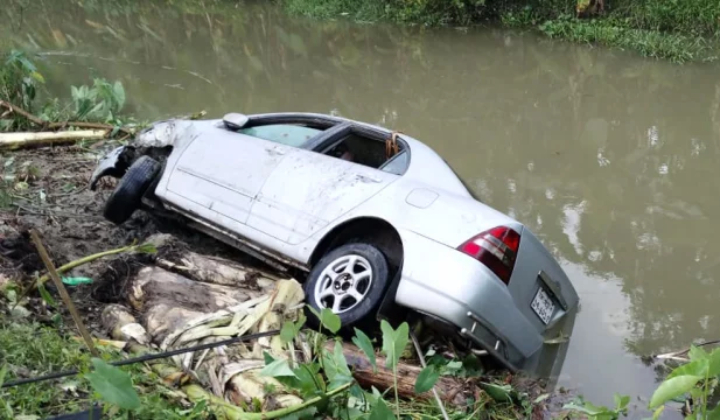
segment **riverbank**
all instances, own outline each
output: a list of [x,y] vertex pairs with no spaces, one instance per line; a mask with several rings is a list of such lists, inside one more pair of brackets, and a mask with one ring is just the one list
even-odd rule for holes
[[535,30],[549,37],[583,43],[596,44],[633,51],[648,57],[666,59],[675,62],[700,61],[715,61],[720,55],[720,3],[709,0],[650,0],[632,1],[562,0],[521,2],[504,0],[424,0],[411,2],[396,0],[371,0],[360,2],[345,0],[280,0],[290,13],[321,19],[345,18],[365,22],[387,21],[405,24],[432,26],[444,25],[463,26],[500,22],[507,27]]
[[[206,374],[198,374],[203,355],[189,376],[170,364],[144,362],[116,369],[94,358],[79,336],[68,304],[52,281],[41,284],[38,275],[46,269],[28,235],[33,230],[38,232],[60,274],[81,282],[67,287],[82,324],[92,333],[99,358],[108,363],[137,356],[137,344],[153,345],[118,335],[116,329],[105,325],[104,309],[117,302],[141,314],[147,303],[135,307],[123,287],[140,269],[170,259],[172,267],[183,267],[188,260],[174,260],[161,247],[133,246],[161,233],[179,239],[169,250],[193,250],[216,258],[224,256],[235,264],[246,263],[257,286],[262,264],[209,238],[141,212],[120,227],[101,218],[103,203],[115,186],[104,180],[96,193],[87,189],[87,183],[98,159],[127,138],[125,122],[134,120],[121,111],[125,101],[123,84],[96,79],[92,86],[72,87],[70,100],[51,99],[45,88],[46,79],[28,54],[16,51],[0,55],[0,116],[0,140],[5,132],[32,134],[50,129],[54,121],[63,125],[104,124],[120,138],[89,139],[63,146],[35,148],[23,143],[11,150],[0,148],[0,166],[4,171],[0,186],[0,340],[3,344],[0,360],[0,418],[39,417],[86,410],[96,404],[102,405],[108,418],[206,418],[235,419],[280,418],[288,394],[292,413],[302,403],[310,406],[295,418],[321,414],[329,417],[390,419],[421,414],[425,418],[442,419],[438,405],[422,395],[435,383],[459,384],[453,390],[454,399],[444,402],[453,418],[473,417],[482,410],[491,419],[537,417],[550,410],[560,411],[568,396],[564,393],[545,394],[541,384],[509,373],[485,370],[476,356],[452,352],[436,340],[436,355],[427,354],[430,367],[410,385],[412,397],[392,392],[399,386],[379,386],[384,398],[368,386],[359,389],[343,355],[326,353],[315,344],[314,354],[322,354],[322,363],[314,359],[298,366],[293,356],[291,375],[286,371],[266,374],[278,380],[252,389],[264,397],[224,398],[223,388],[198,396],[190,383],[212,388]],[[406,323],[404,335],[394,335],[398,348],[410,350],[389,365],[420,368],[409,346]],[[386,365],[380,358],[383,352],[367,341],[365,360],[378,358],[378,370]],[[272,325],[296,331],[303,326],[304,317]],[[114,246],[113,257],[90,262],[89,255],[107,251]],[[78,370],[62,378],[39,380],[43,375]],[[270,361],[254,353],[258,370]],[[188,302],[186,298],[169,303],[174,310]],[[323,369],[329,358],[337,367]],[[337,328],[326,327],[334,340]],[[389,334],[380,339],[388,349]],[[226,346],[231,357],[236,347]],[[297,375],[298,383],[286,378]],[[301,371],[314,372],[309,378]],[[256,325],[266,325],[258,318]]]

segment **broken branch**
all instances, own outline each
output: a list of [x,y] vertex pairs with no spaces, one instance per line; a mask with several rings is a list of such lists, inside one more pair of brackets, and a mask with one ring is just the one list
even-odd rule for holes
[[89,333],[84,325],[80,316],[61,280],[51,260],[36,231],[31,229],[30,234],[41,258],[57,288],[63,301],[67,307],[79,331],[91,353],[94,357],[100,357]]
[[37,125],[44,126],[46,122],[24,110],[6,101],[0,100],[0,105],[6,108],[14,113],[18,114]]

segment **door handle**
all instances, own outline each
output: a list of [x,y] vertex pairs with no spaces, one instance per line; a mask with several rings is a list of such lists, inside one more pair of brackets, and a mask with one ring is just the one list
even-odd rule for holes
[[383,181],[379,178],[375,177],[366,175],[357,174],[356,177],[359,180],[363,182],[368,182],[379,183]]

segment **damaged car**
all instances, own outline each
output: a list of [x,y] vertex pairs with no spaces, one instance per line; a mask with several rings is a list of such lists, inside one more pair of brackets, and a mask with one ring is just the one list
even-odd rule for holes
[[447,163],[429,147],[410,136],[370,124],[329,115],[302,113],[279,113],[248,115],[233,113],[217,120],[171,120],[158,122],[138,134],[133,144],[115,149],[101,160],[90,181],[92,190],[104,175],[120,178],[105,204],[104,217],[117,224],[125,222],[138,208],[183,219],[189,225],[280,268],[290,267],[308,273],[304,285],[308,305],[333,310],[347,327],[378,316],[388,308],[403,308],[448,327],[474,348],[482,348],[512,370],[521,368],[538,355],[544,342],[577,307],[579,299],[571,281],[550,252],[525,225],[477,200]]

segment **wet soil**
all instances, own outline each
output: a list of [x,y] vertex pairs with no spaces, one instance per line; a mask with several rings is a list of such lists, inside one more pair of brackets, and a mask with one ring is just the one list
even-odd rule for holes
[[[89,180],[98,159],[115,144],[105,143],[94,147],[72,146],[14,151],[0,156],[0,168],[4,168],[5,174],[2,190],[4,208],[0,208],[0,274],[17,282],[23,288],[28,287],[35,278],[46,271],[29,236],[29,230],[34,229],[38,232],[56,267],[95,253],[145,241],[150,236],[159,233],[170,233],[176,240],[162,248],[160,257],[171,259],[172,255],[190,249],[196,252],[218,256],[241,262],[262,264],[251,257],[201,233],[185,229],[176,222],[160,218],[141,210],[136,212],[131,219],[121,225],[116,225],[102,218],[104,204],[116,184],[113,178],[102,179],[95,191],[89,191]],[[89,328],[99,327],[99,312],[105,303],[122,301],[127,281],[142,267],[151,263],[155,256],[132,254],[97,260],[64,273],[64,277],[90,277],[94,283],[67,288],[78,308],[86,318]],[[35,291],[30,295],[32,307],[42,313],[41,302]],[[51,293],[55,293],[54,286],[48,281],[47,286]]]

